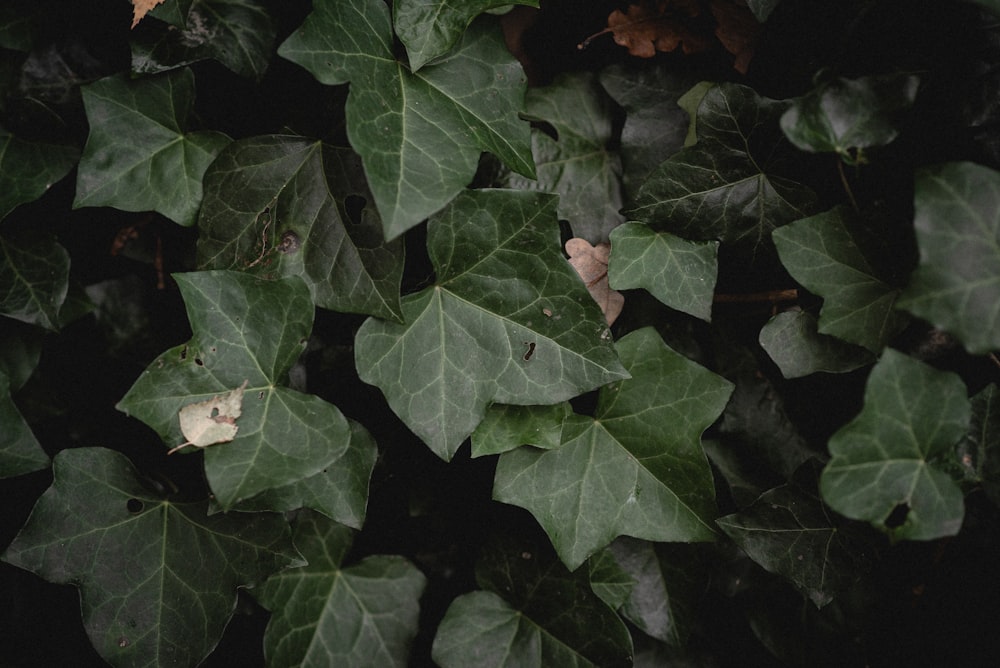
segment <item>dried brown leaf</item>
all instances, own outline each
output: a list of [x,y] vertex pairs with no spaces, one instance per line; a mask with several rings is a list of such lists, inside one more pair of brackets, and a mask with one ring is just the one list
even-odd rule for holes
[[624,297],[620,292],[610,289],[607,271],[610,254],[610,245],[603,242],[594,247],[583,238],[572,238],[566,242],[565,249],[569,257],[569,261],[585,283],[591,295],[600,307],[610,327],[620,314],[624,304]]
[[134,29],[135,27],[144,16],[156,6],[165,0],[132,0],[133,8],[133,19],[131,27]]
[[761,25],[743,0],[711,0],[711,11],[717,22],[715,34],[726,50],[735,56],[734,68],[742,74],[746,74],[750,61],[753,56]]
[[653,2],[648,0],[639,4],[630,5],[625,12],[617,10],[609,14],[607,31],[611,33],[616,43],[627,48],[631,55],[647,58],[652,57],[658,52],[669,52],[681,48],[685,54],[697,53],[708,49],[712,44],[711,38],[698,30],[690,20],[701,14],[698,0],[660,0]]

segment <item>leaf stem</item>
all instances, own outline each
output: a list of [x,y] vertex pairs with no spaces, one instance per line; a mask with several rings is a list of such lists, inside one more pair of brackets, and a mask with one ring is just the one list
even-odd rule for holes
[[845,174],[843,160],[837,157],[837,164],[839,176],[844,189],[855,211],[859,211],[859,207]]

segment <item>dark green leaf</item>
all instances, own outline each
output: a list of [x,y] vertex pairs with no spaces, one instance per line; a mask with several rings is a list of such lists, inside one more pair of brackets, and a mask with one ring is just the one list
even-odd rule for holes
[[17,392],[28,380],[38,363],[42,348],[42,337],[38,331],[23,325],[14,325],[8,321],[0,329],[0,372],[8,377],[11,392]]
[[961,527],[964,511],[961,489],[940,468],[940,460],[953,456],[955,447],[969,430],[970,406],[964,383],[955,374],[936,370],[892,349],[887,349],[867,380],[863,412],[832,436],[829,445],[832,456],[821,477],[822,497],[833,509],[849,518],[869,521],[895,539],[930,540],[956,534]]
[[547,451],[525,447],[501,455],[495,475],[494,499],[529,509],[547,533],[562,561],[571,569],[577,568],[586,558],[621,534],[650,540],[687,542],[711,540],[715,537],[712,521],[715,515],[714,488],[710,467],[700,444],[700,435],[720,415],[732,391],[732,384],[669,349],[651,327],[632,332],[617,343],[618,351],[632,378],[602,387],[594,419],[574,415],[564,423],[561,447]]
[[782,312],[771,318],[760,331],[759,343],[779,368],[785,378],[798,378],[818,372],[842,373],[867,365],[875,360],[875,356],[867,349],[849,344],[837,338],[819,333],[817,318],[810,313],[800,310]]
[[399,287],[403,269],[404,248],[401,240],[387,244],[382,240],[382,226],[373,205],[362,209],[359,221],[352,221],[344,203],[352,196],[371,201],[360,174],[360,163],[349,149],[334,149],[316,141],[294,136],[265,136],[236,141],[221,152],[204,176],[205,195],[198,219],[198,261],[203,268],[244,270],[264,277],[299,275],[305,280],[317,305],[339,311],[363,313],[400,320]]
[[1000,173],[972,163],[951,163],[919,171],[916,178],[915,225],[921,261],[897,305],[958,336],[970,352],[983,353],[1000,349]]
[[612,247],[608,271],[610,288],[618,290],[643,288],[666,305],[704,320],[710,321],[718,266],[717,262],[718,242],[692,242],[665,232],[658,233],[642,223],[628,223],[612,231],[611,237]]
[[66,299],[69,282],[70,259],[67,251],[51,237],[31,238],[21,238],[12,241],[0,236],[0,314],[51,330],[57,330],[61,327],[60,311]]
[[919,81],[917,76],[896,74],[884,76],[873,76],[856,79],[839,78],[821,83],[811,92],[796,100],[781,118],[781,127],[786,136],[800,149],[811,152],[835,152],[850,164],[856,161],[856,151],[869,147],[886,145],[898,136],[897,121],[900,114],[911,107],[916,97]]
[[829,211],[799,220],[774,232],[773,238],[783,264],[796,281],[824,299],[818,323],[818,331],[864,347],[878,354],[890,339],[905,325],[906,317],[893,309],[900,291],[885,268],[890,264],[890,253],[899,253],[899,249],[890,249],[880,245],[863,227],[863,220],[847,207],[838,207]]
[[38,7],[39,3],[35,0],[8,0],[0,6],[0,48],[22,51],[26,52],[31,50],[37,38],[37,24],[40,12],[44,7]]
[[611,553],[610,547],[600,551],[587,560],[587,566],[591,588],[598,597],[613,610],[617,610],[627,602],[636,585],[636,580],[620,566]]
[[49,464],[49,458],[40,445],[12,399],[12,389],[10,380],[4,371],[0,368],[0,478],[12,477],[47,468]]
[[289,370],[304,349],[312,326],[314,308],[305,284],[297,278],[266,281],[238,272],[208,271],[174,275],[183,295],[194,334],[189,342],[166,351],[152,363],[120,402],[118,408],[150,425],[172,447],[187,441],[180,430],[178,411],[185,406],[231,391],[247,381],[235,440],[210,447],[205,451],[205,471],[209,484],[223,510],[269,489],[284,487],[349,462],[343,455],[351,440],[349,424],[337,408],[314,395],[303,394],[283,386]]
[[417,631],[419,612],[418,602],[426,585],[426,578],[408,560],[395,556],[371,556],[345,569],[342,563],[352,541],[351,530],[316,514],[302,512],[295,521],[293,542],[308,562],[307,566],[287,570],[270,577],[255,596],[272,614],[264,636],[264,650],[269,666],[407,666],[410,646]]
[[156,5],[153,9],[148,12],[147,16],[153,17],[184,30],[187,26],[187,21],[192,6],[196,0],[162,0],[160,4]]
[[128,211],[156,211],[184,226],[193,225],[202,196],[202,177],[209,164],[230,140],[225,135],[215,132],[186,133],[184,128],[194,103],[194,74],[185,69],[160,76],[132,81],[121,75],[105,78],[81,88],[91,130],[79,166],[74,208],[89,206],[109,206]]
[[638,193],[634,207],[625,214],[630,218],[650,223],[655,229],[669,231],[687,239],[719,239],[750,259],[771,251],[770,233],[773,229],[808,214],[816,196],[805,186],[778,175],[773,171],[789,148],[778,127],[778,118],[788,104],[758,96],[752,89],[734,84],[720,84],[708,90],[698,107],[697,124],[697,143],[676,153],[653,171]]
[[187,0],[154,15],[175,25],[166,25],[143,21],[138,28],[131,44],[132,58],[132,71],[137,74],[158,73],[208,59],[214,59],[237,74],[260,81],[263,77],[273,53],[276,31],[269,13],[259,0]]
[[780,4],[781,0],[748,0],[747,3],[757,20],[762,23],[766,21],[775,8]]
[[481,151],[491,151],[517,172],[534,177],[530,152],[528,126],[517,118],[524,90],[524,77],[517,62],[508,53],[500,35],[485,22],[477,22],[466,31],[460,44],[445,58],[415,74],[394,58],[389,10],[381,0],[342,2],[338,0],[317,0],[306,22],[281,45],[278,54],[306,68],[322,83],[331,85],[352,82],[346,109],[348,136],[354,149],[362,156],[365,172],[383,221],[386,238],[394,238],[441,208],[472,180]]
[[464,439],[474,431],[491,402],[518,404],[555,404],[627,375],[617,358],[604,318],[581,280],[560,253],[555,196],[528,192],[490,190],[464,192],[429,223],[427,244],[438,283],[403,299],[404,325],[369,318],[356,335],[356,363],[361,379],[382,389],[393,411],[443,459],[450,460]]
[[487,410],[484,418],[471,436],[473,457],[502,453],[527,444],[547,450],[559,446],[563,420],[572,412],[570,405],[566,402],[548,406],[516,406],[497,404],[491,405]]
[[19,139],[0,127],[0,221],[19,205],[37,199],[67,174],[77,161],[80,152],[74,147],[52,144],[30,142]]
[[151,495],[126,457],[102,448],[65,449],[54,458],[54,484],[41,496],[26,524],[2,557],[6,562],[31,571],[51,582],[79,586],[84,626],[97,652],[113,666],[197,665],[215,647],[236,605],[237,587],[251,587],[282,568],[303,563],[291,545],[289,528],[280,515],[265,513],[206,516],[204,503],[191,504],[173,503]]
[[552,84],[543,88],[531,88],[525,96],[525,116],[531,120],[546,122],[558,135],[554,138],[541,129],[532,129],[532,149],[537,175],[536,182],[512,173],[506,185],[519,189],[535,189],[559,194],[558,216],[570,222],[574,235],[595,244],[606,241],[611,230],[625,220],[619,212],[622,206],[621,166],[618,154],[611,151],[612,130],[612,103],[591,73],[570,73],[562,75]]
[[996,504],[1000,507],[1000,391],[996,384],[991,384],[971,398],[971,416],[969,432],[959,447],[959,464],[971,475],[967,475],[975,482],[981,482],[984,492]]
[[393,5],[393,21],[397,35],[406,48],[410,68],[415,72],[425,64],[446,53],[457,43],[474,18],[488,10],[520,4],[538,8],[538,0],[466,0],[460,3],[452,3],[445,0],[397,0]]

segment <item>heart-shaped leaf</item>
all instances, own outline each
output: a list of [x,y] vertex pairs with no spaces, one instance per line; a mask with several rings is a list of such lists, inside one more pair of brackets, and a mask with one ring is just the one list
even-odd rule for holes
[[79,156],[78,150],[74,147],[25,141],[14,136],[0,126],[0,221],[19,205],[39,198],[53,185],[64,177],[75,164]]
[[293,548],[287,523],[276,513],[206,515],[206,503],[174,503],[151,495],[126,457],[104,448],[64,449],[53,460],[53,484],[38,500],[25,526],[3,555],[3,561],[33,572],[51,582],[79,586],[84,625],[94,647],[105,660],[116,666],[198,665],[215,647],[236,605],[237,587],[251,587],[282,568],[303,563]]
[[874,355],[867,349],[849,344],[832,336],[819,334],[817,318],[810,313],[803,311],[786,311],[771,318],[760,331],[759,342],[778,367],[785,378],[798,378],[818,372],[842,373],[861,367],[874,361]]
[[183,226],[193,225],[202,196],[202,178],[209,164],[230,140],[219,132],[185,132],[185,127],[194,103],[194,75],[189,69],[185,69],[160,76],[133,80],[121,75],[104,78],[81,88],[90,127],[90,132],[79,167],[74,208],[89,206],[109,206],[128,211],[156,211]]
[[324,471],[340,458],[351,440],[347,421],[337,408],[314,395],[303,394],[282,386],[289,370],[303,350],[312,326],[314,308],[305,284],[297,278],[265,281],[243,273],[214,271],[174,275],[185,301],[194,336],[188,343],[165,351],[148,367],[117,406],[121,410],[141,420],[157,431],[169,445],[183,442],[178,415],[183,406],[227,392],[247,381],[235,440],[205,449],[205,471],[210,485],[223,510],[269,489],[284,487]]
[[581,280],[559,253],[559,230],[555,215],[556,197],[540,193],[490,190],[464,192],[429,222],[427,244],[438,283],[402,300],[405,325],[369,318],[356,334],[355,361],[362,380],[381,388],[394,412],[443,459],[449,460],[482,419],[490,402],[514,404],[555,404],[627,375],[618,361],[603,317]]
[[306,68],[322,83],[331,85],[352,82],[346,108],[348,134],[352,147],[362,156],[365,172],[389,239],[396,237],[445,205],[472,180],[481,151],[490,151],[519,173],[533,177],[528,128],[517,116],[523,98],[524,77],[517,62],[508,52],[498,31],[486,22],[475,22],[465,33],[461,43],[442,60],[415,73],[394,58],[389,10],[382,0],[317,0],[304,24],[281,45],[278,54]]

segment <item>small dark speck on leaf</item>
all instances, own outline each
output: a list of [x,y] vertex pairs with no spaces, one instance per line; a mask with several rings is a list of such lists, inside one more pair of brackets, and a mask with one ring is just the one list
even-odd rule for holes
[[524,353],[523,358],[524,361],[529,361],[535,352],[536,344],[535,342],[523,342],[527,347],[527,351]]
[[143,510],[144,506],[143,502],[140,500],[135,498],[131,498],[127,501],[126,506],[128,511],[133,514],[138,514]]
[[204,361],[199,358],[195,358],[194,361],[196,365],[200,366],[204,366]]
[[120,648],[124,648],[128,647],[130,643],[128,639],[124,637],[120,637],[118,641],[118,645]]

